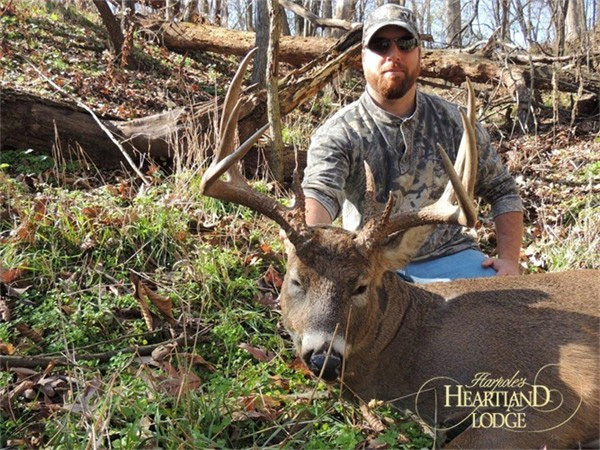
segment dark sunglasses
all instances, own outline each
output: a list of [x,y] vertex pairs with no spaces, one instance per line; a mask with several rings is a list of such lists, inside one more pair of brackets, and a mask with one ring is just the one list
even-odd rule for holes
[[370,40],[367,46],[368,49],[378,54],[383,55],[387,53],[390,49],[392,45],[394,41],[397,47],[400,51],[409,51],[415,49],[418,45],[418,40],[415,38],[398,38],[394,39],[386,38],[380,37],[382,38],[374,38]]

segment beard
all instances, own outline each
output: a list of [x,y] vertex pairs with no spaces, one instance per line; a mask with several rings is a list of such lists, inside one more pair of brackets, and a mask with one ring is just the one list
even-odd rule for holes
[[400,99],[413,87],[417,80],[419,74],[419,70],[411,71],[407,69],[403,69],[402,73],[396,74],[377,74],[371,73],[366,77],[369,84],[376,92],[384,98],[390,100]]

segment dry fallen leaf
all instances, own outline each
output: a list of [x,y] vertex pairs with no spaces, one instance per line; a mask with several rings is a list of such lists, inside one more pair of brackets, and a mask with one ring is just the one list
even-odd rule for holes
[[11,311],[6,301],[6,299],[0,296],[0,323],[3,322],[7,322],[11,320],[11,315],[12,317]]
[[22,277],[25,271],[22,269],[17,268],[7,269],[0,267],[0,282],[7,284],[9,284]]
[[12,345],[13,344],[0,342],[0,354],[7,355],[12,355],[14,352],[14,346]]
[[172,314],[172,302],[169,298],[161,296],[145,285],[139,277],[132,273],[130,277],[135,289],[134,295],[140,305],[144,319],[151,332],[154,329],[155,325],[154,317],[149,308],[148,298],[155,307],[156,307],[161,315],[166,318],[169,324],[174,327],[178,324]]
[[277,289],[278,290],[280,289],[283,283],[283,280],[277,270],[271,265],[270,265],[265,274],[263,277],[267,283],[271,285]]
[[24,323],[20,323],[16,325],[16,328],[20,334],[30,339],[35,343],[38,344],[42,342],[43,338],[41,334],[30,327]]
[[176,346],[176,344],[167,344],[165,345],[161,345],[154,349],[151,354],[152,358],[157,362],[161,362],[167,358],[174,350]]
[[172,311],[172,300],[166,297],[160,295],[155,292],[148,287],[141,283],[141,287],[142,286],[146,295],[156,307],[161,314],[165,317],[170,325],[174,327],[178,323],[173,316]]
[[193,371],[189,370],[185,367],[180,367],[177,369],[167,362],[163,362],[162,366],[169,375],[170,376],[158,384],[158,389],[169,395],[178,397],[191,391],[197,389],[201,386],[201,380]]
[[292,361],[292,363],[288,366],[293,369],[302,373],[307,376],[311,376],[313,374],[312,373],[308,368],[302,359],[298,356]]
[[148,303],[146,299],[145,292],[140,279],[136,274],[130,273],[130,279],[134,286],[134,296],[138,301],[145,322],[150,332],[154,330],[154,320],[153,315],[150,311]]
[[201,356],[197,354],[191,353],[187,353],[179,353],[178,356],[182,358],[186,359],[191,363],[195,365],[199,365],[204,367],[211,372],[216,372],[216,368],[212,364],[207,361]]
[[246,343],[239,344],[239,348],[245,350],[253,356],[257,360],[263,362],[268,362],[272,360],[275,356],[275,354],[252,346]]

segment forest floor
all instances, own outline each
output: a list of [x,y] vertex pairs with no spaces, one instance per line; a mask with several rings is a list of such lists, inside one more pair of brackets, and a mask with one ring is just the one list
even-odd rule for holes
[[[83,447],[87,445],[118,448],[149,447],[238,448],[278,446],[296,448],[309,442],[313,448],[421,448],[433,445],[433,433],[420,421],[380,402],[362,409],[341,399],[339,389],[312,379],[295,356],[290,339],[280,325],[277,298],[285,269],[284,250],[275,225],[246,209],[199,196],[198,173],[205,161],[167,171],[155,165],[148,169],[152,184],[144,186],[129,172],[95,170],[78,163],[24,148],[0,151],[0,356],[3,366],[0,373],[0,446]],[[128,119],[221,97],[237,67],[238,58],[197,52],[177,55],[137,34],[135,41],[136,70],[125,70],[112,60],[104,30],[94,11],[74,11],[57,2],[0,1],[2,33],[0,66],[1,85],[53,98],[62,96],[40,76],[34,67],[103,116]],[[558,125],[540,111],[538,132],[525,134],[496,116],[486,122],[495,144],[520,187],[526,211],[526,234],[521,260],[524,272],[538,272],[600,267],[600,118],[580,118],[571,126],[567,98]],[[327,91],[284,119],[285,143],[305,151],[313,130],[338,108],[359,95],[363,88],[359,75],[343,85],[339,98]],[[492,253],[496,237],[485,214],[477,231],[482,247]],[[281,197],[286,194],[264,177],[254,182],[254,187]],[[441,95],[455,99],[459,89],[436,90]]]

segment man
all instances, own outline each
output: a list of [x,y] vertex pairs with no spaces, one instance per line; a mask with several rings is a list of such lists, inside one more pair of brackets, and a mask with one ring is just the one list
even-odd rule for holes
[[[448,179],[436,149],[436,143],[441,144],[454,160],[463,130],[457,106],[437,97],[418,91],[416,82],[420,71],[421,51],[416,19],[411,10],[392,4],[387,4],[371,12],[364,25],[362,59],[366,88],[360,99],[342,109],[326,122],[313,136],[303,183],[306,199],[307,221],[308,225],[329,224],[341,214],[344,228],[356,229],[362,226],[362,210],[365,194],[365,176],[362,162],[367,160],[373,172],[378,202],[384,203],[391,189],[399,200],[395,207],[397,211],[423,207],[441,196]],[[491,146],[488,134],[478,123],[476,131],[479,155],[479,165],[475,193],[491,204],[497,238],[497,258],[486,258],[470,235],[460,226],[440,224],[421,248],[416,257],[404,270],[404,274],[424,283],[433,279],[448,279],[519,274],[519,254],[523,231],[522,207],[515,183]]]

